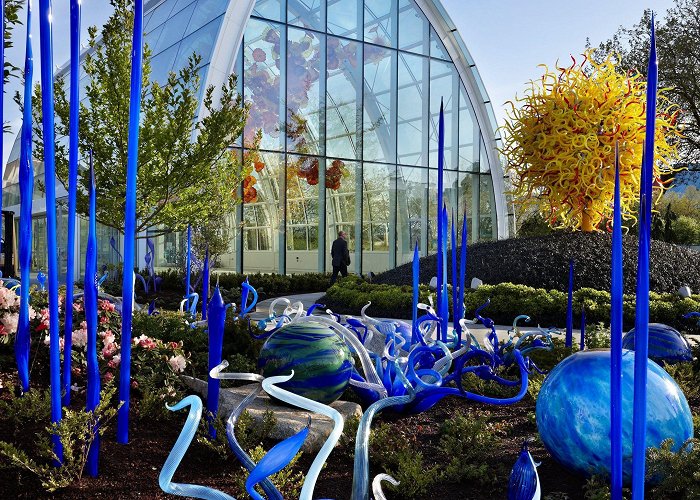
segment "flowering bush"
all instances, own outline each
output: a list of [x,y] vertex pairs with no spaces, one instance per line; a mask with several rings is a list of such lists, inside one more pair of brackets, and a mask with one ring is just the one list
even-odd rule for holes
[[[19,306],[20,298],[14,291],[2,286],[0,289],[0,343],[7,343],[14,338],[17,332],[19,317]],[[30,321],[34,320],[37,316],[36,311],[29,305],[29,317]]]

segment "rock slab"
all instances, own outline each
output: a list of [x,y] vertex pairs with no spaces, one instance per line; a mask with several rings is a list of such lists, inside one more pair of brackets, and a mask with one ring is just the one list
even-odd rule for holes
[[[295,434],[303,429],[311,417],[311,424],[308,435],[302,448],[304,452],[315,453],[321,448],[333,429],[333,421],[327,416],[281,404],[272,399],[262,390],[246,409],[256,424],[262,424],[263,416],[266,411],[272,411],[276,418],[276,424],[270,434],[271,439],[282,440]],[[239,387],[221,389],[219,399],[219,413],[227,418],[243,399],[251,393],[257,384],[247,384]],[[361,418],[362,410],[359,404],[351,402],[338,400],[329,405],[340,413],[345,420],[352,417]],[[182,376],[184,383],[201,396],[206,397],[207,391],[207,382],[197,378]]]

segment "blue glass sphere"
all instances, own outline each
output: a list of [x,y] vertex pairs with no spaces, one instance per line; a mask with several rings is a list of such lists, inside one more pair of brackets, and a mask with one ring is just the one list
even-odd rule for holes
[[294,377],[289,381],[279,385],[283,389],[321,403],[328,404],[338,399],[347,388],[353,368],[350,351],[341,337],[323,323],[292,323],[279,329],[268,338],[262,347],[258,362],[264,377],[290,374],[294,369]]
[[[649,323],[649,330],[648,354],[649,358],[660,364],[664,362],[671,364],[689,361],[693,359],[690,347],[686,339],[675,329],[667,325],[658,323]],[[623,348],[631,350],[635,350],[635,337],[636,331],[633,327],[623,338]]]
[[[554,458],[568,469],[585,476],[599,473],[610,474],[610,450],[610,350],[592,350],[577,353],[565,359],[552,370],[544,381],[538,396],[536,406],[536,418],[539,434],[546,448]],[[672,377],[655,362],[648,362],[647,407],[647,428],[646,447],[658,447],[666,438],[673,438],[675,451],[689,438],[693,436],[693,423],[691,411],[684,395]],[[634,351],[623,350],[622,363],[623,461],[623,474],[626,482],[631,481],[632,461],[632,442]]]

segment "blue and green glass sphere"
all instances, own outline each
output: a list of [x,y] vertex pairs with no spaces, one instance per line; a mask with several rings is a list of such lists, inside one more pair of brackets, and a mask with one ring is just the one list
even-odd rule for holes
[[321,403],[328,404],[338,399],[348,386],[353,367],[350,351],[341,337],[328,327],[320,323],[308,323],[293,323],[282,327],[270,336],[262,347],[258,363],[265,377],[288,375],[294,370],[294,377],[289,381],[280,385],[280,387],[293,393]]
[[[669,364],[692,361],[693,357],[689,344],[679,331],[667,325],[658,323],[649,323],[648,357],[658,363],[665,362]],[[633,327],[623,338],[622,345],[624,349],[635,350],[635,337],[636,331]]]
[[[611,460],[610,423],[610,350],[590,350],[576,353],[562,361],[549,373],[542,386],[537,399],[536,416],[538,431],[545,446],[552,456],[569,470],[585,476],[596,474],[609,474]],[[687,439],[693,437],[693,423],[691,411],[683,393],[671,376],[651,359],[648,364],[647,407],[647,426],[646,447],[658,447],[666,439],[672,438],[676,452]],[[623,474],[626,482],[631,482],[632,460],[632,442],[634,357],[634,351],[623,350],[622,362],[623,462]]]

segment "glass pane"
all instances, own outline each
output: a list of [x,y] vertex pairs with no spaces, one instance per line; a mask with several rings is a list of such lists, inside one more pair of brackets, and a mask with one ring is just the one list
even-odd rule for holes
[[183,35],[190,21],[190,19],[194,10],[194,3],[188,7],[182,10],[169,19],[157,43],[153,49],[153,53],[156,54],[169,47],[183,38]]
[[490,175],[480,175],[479,212],[480,216],[479,237],[480,240],[489,240],[495,238],[494,232],[495,228],[495,208],[493,186],[492,180]]
[[280,234],[279,229],[283,227],[284,206],[283,189],[285,178],[284,158],[282,154],[272,153],[261,153],[261,159],[262,165],[252,171],[243,181],[243,229],[244,233],[243,242],[243,272],[274,272],[279,271]]
[[396,42],[397,0],[365,0],[364,17],[364,38],[366,42],[389,47],[396,47]]
[[[328,248],[324,249],[329,255],[330,249],[330,243],[336,239],[340,231],[345,231],[348,236],[348,247],[351,254],[351,264],[349,269],[356,273],[360,272],[358,267],[360,261],[359,248],[356,244],[356,228],[361,218],[361,212],[362,208],[359,195],[362,189],[362,173],[360,167],[354,162],[344,162],[340,160],[327,160],[325,178],[326,188],[325,192],[326,198],[326,224],[328,228],[326,239]],[[332,265],[328,254],[326,260],[326,271],[332,271]]]
[[390,181],[395,179],[395,167],[386,165],[365,163],[363,167],[362,244],[362,273],[374,272],[375,273],[389,269],[390,234],[390,215],[391,211],[390,202],[390,189],[394,189]]
[[[153,49],[156,45],[164,29],[165,25],[161,24],[161,25],[152,30],[150,30],[144,34],[144,44],[148,45],[151,49],[154,55]],[[65,76],[69,77],[69,74]]]
[[291,25],[301,26],[307,28],[324,32],[325,22],[324,12],[325,8],[325,0],[296,0],[288,3],[287,23]]
[[459,170],[464,171],[473,171],[478,170],[476,151],[475,145],[478,139],[478,129],[473,108],[466,92],[465,88],[461,85],[460,98],[459,129]]
[[[428,221],[429,233],[429,251],[434,253],[437,249],[437,225],[438,203],[437,194],[438,174],[437,170],[430,169],[429,174],[429,193],[428,197],[429,201]],[[449,225],[459,212],[459,208],[457,204],[458,198],[459,181],[457,172],[445,170],[443,178],[443,202],[447,210],[448,216],[448,224],[447,233],[450,237],[450,230]]]
[[285,22],[285,14],[284,10],[285,0],[257,0],[253,10],[253,15],[259,17],[276,21]]
[[427,88],[429,65],[429,59],[422,57],[399,52],[398,86],[397,147],[398,163],[408,165],[417,165],[428,166],[427,143],[427,110]]
[[251,103],[250,112],[245,128],[245,142],[250,145],[258,130],[262,130],[261,148],[271,150],[284,150],[284,141],[282,132],[284,125],[284,84],[285,44],[280,44],[280,40],[286,39],[285,27],[275,24],[250,18],[244,36],[244,99]]
[[438,134],[440,103],[442,98],[444,105],[445,139],[444,144],[444,168],[456,168],[456,160],[451,154],[457,150],[453,146],[453,141],[457,135],[458,116],[456,112],[459,80],[453,64],[435,60],[431,60],[430,67],[431,76],[430,89],[430,165],[433,169],[438,167]]
[[328,0],[327,5],[327,31],[332,34],[350,38],[360,38],[358,28],[362,22],[362,0]]
[[377,161],[391,163],[395,162],[395,122],[394,118],[396,101],[396,62],[397,52],[389,49],[366,45],[364,55],[364,81],[363,146],[365,160]]
[[153,10],[152,16],[148,19],[148,22],[144,26],[144,30],[148,31],[149,30],[155,28],[165,22],[171,13],[176,2],[173,0],[167,0]]
[[315,272],[318,268],[318,237],[317,230],[319,223],[319,170],[320,160],[316,157],[289,155],[287,162],[287,232],[286,241],[287,253],[286,257],[287,267],[287,272]]
[[188,36],[181,42],[177,57],[173,66],[173,71],[177,72],[188,64],[188,58],[194,53],[198,54],[201,58],[200,65],[204,65],[210,62],[212,52],[223,16],[221,16],[202,28],[198,31]]
[[322,131],[321,121],[322,97],[320,89],[320,79],[322,67],[321,54],[321,48],[323,44],[321,38],[325,36],[306,30],[288,28],[287,67],[287,151],[309,154],[318,154],[323,152],[319,146],[323,144],[321,135]]
[[434,28],[432,26],[430,29],[430,56],[436,58],[451,61],[447,51],[442,41],[438,36]]
[[460,239],[461,237],[461,219],[466,213],[468,227],[467,231],[468,243],[475,241],[472,237],[473,233],[472,228],[475,223],[478,225],[474,218],[476,213],[478,216],[478,196],[479,192],[478,185],[478,175],[460,172],[459,175],[459,203],[460,225]]
[[416,4],[414,0],[399,0],[399,49],[410,51],[424,55],[428,55],[429,25],[427,18]]
[[151,64],[152,72],[150,77],[152,81],[160,83],[162,86],[167,80],[169,71],[171,71],[179,49],[179,45],[175,45],[151,58]]
[[397,265],[412,261],[414,247],[418,242],[419,250],[424,254],[427,239],[426,222],[428,211],[428,170],[423,168],[407,167],[399,167],[397,181],[397,206],[398,222]]
[[228,4],[228,0],[198,0],[189,24],[185,33],[186,36],[196,31],[207,24],[212,20],[225,13]]
[[482,135],[480,139],[479,163],[479,171],[482,173],[489,173],[490,169],[488,157],[486,151],[485,143]]
[[360,43],[328,36],[327,41],[326,127],[326,154],[331,157],[346,158],[351,159],[360,158],[360,153],[358,149],[361,137],[362,103],[361,86],[357,84],[362,81],[362,47]]

